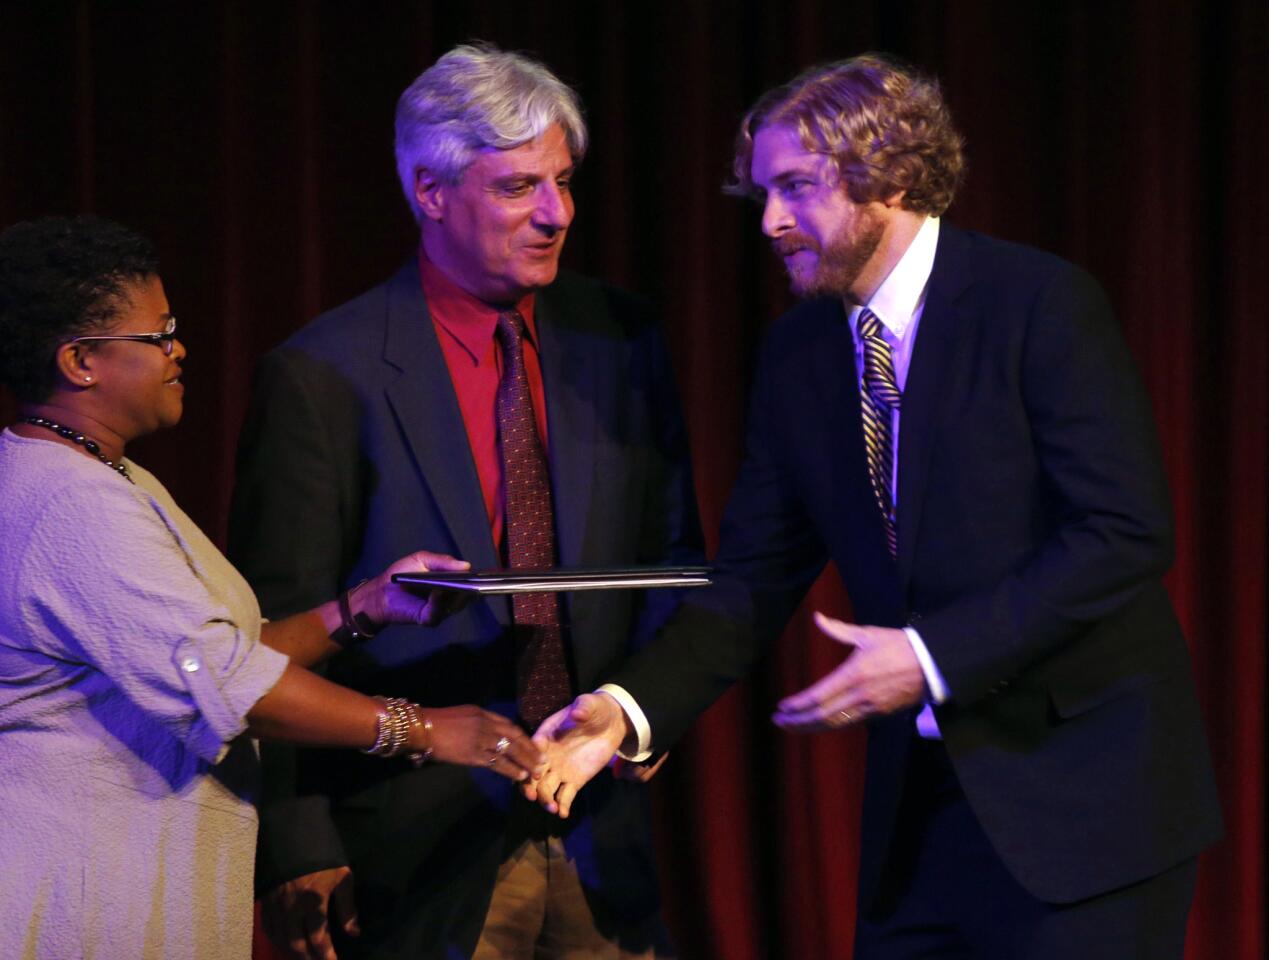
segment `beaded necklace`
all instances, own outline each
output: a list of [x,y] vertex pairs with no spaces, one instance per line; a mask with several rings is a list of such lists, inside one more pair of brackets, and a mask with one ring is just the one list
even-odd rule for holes
[[136,483],[132,479],[125,463],[121,461],[117,463],[105,456],[98,443],[73,429],[45,418],[36,416],[30,416],[23,419],[25,423],[47,429],[72,442],[82,447],[104,464],[117,472],[131,483]]

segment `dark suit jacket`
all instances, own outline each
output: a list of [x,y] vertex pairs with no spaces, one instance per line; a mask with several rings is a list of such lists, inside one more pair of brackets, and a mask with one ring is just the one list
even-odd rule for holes
[[[828,558],[837,562],[860,624],[915,625],[951,687],[951,700],[935,711],[966,797],[1005,864],[1033,895],[1051,902],[1071,902],[1151,876],[1195,853],[1219,834],[1219,813],[1184,640],[1160,580],[1172,554],[1170,510],[1147,399],[1103,295],[1091,277],[1052,256],[943,225],[903,398],[900,427],[897,562],[890,557],[866,472],[851,329],[841,303],[825,300],[802,303],[774,325],[757,372],[744,464],[724,521],[715,589],[691,598],[664,635],[612,679],[626,687],[649,715],[656,746],[664,747],[759,654],[762,642],[778,631]],[[861,903],[867,907],[888,849],[913,730],[912,712],[870,722],[861,871]]]
[[[318,318],[263,360],[241,444],[231,527],[231,555],[258,592],[265,613],[276,617],[312,607],[416,549],[450,552],[480,569],[499,566],[454,389],[422,295],[417,268],[410,263],[388,282]],[[525,835],[547,829],[548,817],[518,799],[510,782],[481,769],[384,761],[349,751],[272,751],[267,758],[259,866],[262,888],[310,871],[352,864],[366,943],[377,956],[466,956],[476,941],[501,858]],[[639,302],[595,281],[565,275],[537,295],[535,312],[549,423],[549,452],[560,563],[571,566],[700,562],[700,541],[681,419],[660,332]],[[437,628],[388,628],[365,646],[339,654],[327,667],[331,679],[369,693],[405,696],[431,707],[473,702],[513,716],[515,695],[510,598],[494,597],[468,607]],[[580,797],[580,815],[558,825],[579,864],[599,925],[656,914],[657,895],[642,786],[603,776]],[[566,594],[574,674],[579,690],[593,687],[666,619],[674,599],[665,591]]]

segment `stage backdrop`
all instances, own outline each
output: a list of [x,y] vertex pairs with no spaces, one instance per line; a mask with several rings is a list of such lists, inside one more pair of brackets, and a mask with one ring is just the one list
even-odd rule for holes
[[[810,64],[873,49],[893,52],[938,75],[968,140],[969,180],[948,217],[959,224],[1054,251],[1086,267],[1107,286],[1154,399],[1178,521],[1178,559],[1168,581],[1192,646],[1227,818],[1227,839],[1204,857],[1190,933],[1190,960],[1255,960],[1264,956],[1264,764],[1266,473],[1266,281],[1269,253],[1266,198],[1269,8],[1262,0],[1212,4],[1111,0],[1096,4],[823,2],[777,3],[100,3],[0,3],[0,226],[41,214],[92,211],[127,222],[158,241],[167,289],[189,351],[187,415],[180,427],[128,451],[158,474],[195,519],[223,545],[237,437],[255,359],[311,317],[386,277],[411,253],[414,234],[393,173],[391,120],[396,96],[418,72],[454,43],[478,37],[537,54],[582,92],[594,143],[576,182],[578,216],[564,257],[569,265],[657,298],[662,308],[689,417],[701,508],[712,538],[739,461],[744,399],[754,350],[765,326],[790,303],[783,278],[759,235],[757,209],[720,194],[736,121],[754,96]],[[827,671],[841,655],[800,616],[755,678],[717,704],[674,751],[656,786],[668,913],[685,958],[850,957],[863,732],[788,737],[767,721],[775,699]],[[844,615],[848,602],[830,571],[811,596],[813,606]]]

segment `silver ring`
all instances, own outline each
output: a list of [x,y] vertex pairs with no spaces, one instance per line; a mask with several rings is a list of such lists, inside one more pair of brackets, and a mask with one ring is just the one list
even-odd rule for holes
[[848,725],[854,722],[856,718],[854,714],[849,710],[843,709],[838,712],[838,717],[843,725]]
[[497,742],[494,748],[494,752],[495,756],[503,754],[511,744],[510,738],[506,736],[502,736]]

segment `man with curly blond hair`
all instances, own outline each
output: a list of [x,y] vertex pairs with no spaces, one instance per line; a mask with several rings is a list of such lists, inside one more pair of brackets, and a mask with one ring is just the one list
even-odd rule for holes
[[741,123],[731,189],[763,204],[762,226],[803,302],[773,325],[756,371],[746,458],[724,520],[715,586],[687,603],[653,644],[608,679],[616,697],[586,696],[546,722],[538,740],[552,752],[552,771],[540,789],[563,807],[609,744],[630,755],[668,748],[701,710],[751,666],[831,559],[851,594],[854,623],[817,613],[818,626],[847,650],[837,669],[781,702],[774,721],[788,731],[829,731],[864,723],[868,734],[856,960],[943,957],[1018,960],[1180,958],[1198,855],[1221,831],[1218,807],[1184,639],[1160,579],[1173,558],[1170,510],[1147,398],[1101,289],[1083,270],[1047,254],[958,229],[941,220],[963,174],[962,145],[935,82],[872,54],[814,69],[762,97]]

